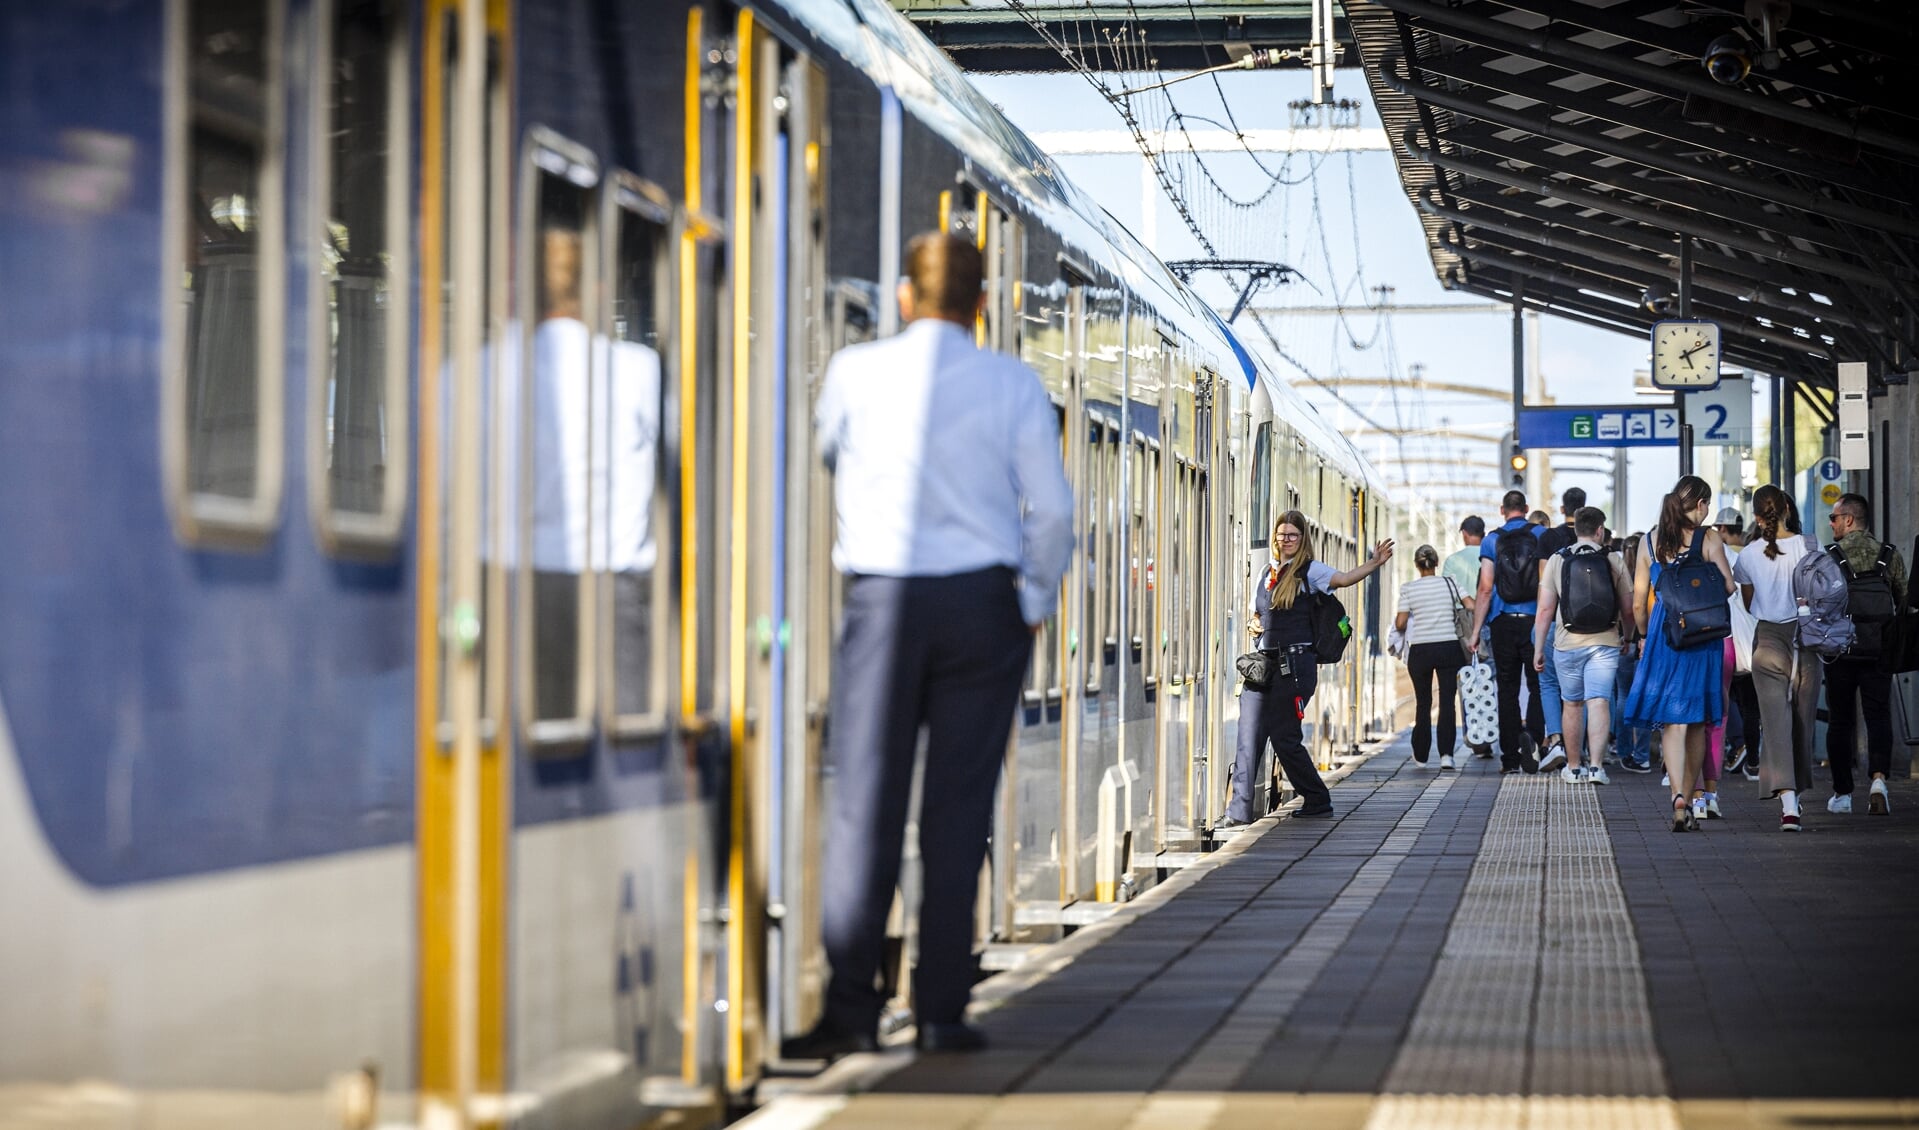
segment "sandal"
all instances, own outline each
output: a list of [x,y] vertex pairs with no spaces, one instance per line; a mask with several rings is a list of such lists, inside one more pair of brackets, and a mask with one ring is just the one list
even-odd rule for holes
[[1673,797],[1673,819],[1671,831],[1677,833],[1692,831],[1696,827],[1690,803],[1686,797],[1682,795]]

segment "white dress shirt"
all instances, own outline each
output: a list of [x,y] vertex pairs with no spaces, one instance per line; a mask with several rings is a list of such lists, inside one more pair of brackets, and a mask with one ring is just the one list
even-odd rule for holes
[[1035,374],[1015,358],[978,348],[969,332],[945,320],[923,317],[892,338],[842,349],[831,361],[815,411],[820,457],[835,471],[837,526],[834,562],[843,572],[901,577],[951,575],[1004,565],[1019,572],[1021,612],[1030,625],[1051,616],[1073,543],[1073,500],[1064,473],[1056,411]]

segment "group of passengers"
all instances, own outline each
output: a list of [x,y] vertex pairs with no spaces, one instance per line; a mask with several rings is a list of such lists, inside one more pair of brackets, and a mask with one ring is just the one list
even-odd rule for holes
[[[1733,507],[1712,516],[1712,488],[1688,474],[1664,497],[1657,523],[1645,534],[1615,539],[1578,487],[1564,492],[1563,523],[1549,526],[1516,489],[1502,499],[1502,524],[1490,531],[1478,516],[1461,522],[1462,549],[1442,561],[1430,544],[1413,553],[1418,576],[1401,586],[1392,646],[1408,667],[1416,698],[1411,756],[1423,767],[1437,748],[1440,770],[1451,770],[1459,726],[1454,701],[1462,669],[1490,658],[1502,774],[1555,770],[1569,783],[1608,784],[1608,757],[1628,772],[1650,773],[1655,748],[1664,764],[1676,833],[1721,816],[1717,788],[1722,775],[1739,772],[1780,804],[1780,831],[1800,830],[1800,796],[1812,787],[1814,723],[1823,680],[1830,718],[1824,747],[1833,782],[1828,811],[1851,813],[1858,717],[1865,720],[1869,813],[1890,812],[1892,671],[1906,667],[1907,573],[1900,551],[1873,536],[1868,499],[1845,493],[1831,507],[1829,547],[1802,530],[1795,500],[1774,484],[1755,491],[1751,523]],[[1468,743],[1479,757],[1492,757],[1491,742]]]

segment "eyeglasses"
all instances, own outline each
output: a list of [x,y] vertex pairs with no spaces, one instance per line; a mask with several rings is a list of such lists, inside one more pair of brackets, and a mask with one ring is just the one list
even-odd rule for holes
[[1301,539],[1303,535],[1299,533],[1280,533],[1277,540],[1286,541],[1297,541]]
[[1848,514],[1838,513],[1834,513],[1829,515],[1828,521],[1835,524],[1841,520],[1852,517]]

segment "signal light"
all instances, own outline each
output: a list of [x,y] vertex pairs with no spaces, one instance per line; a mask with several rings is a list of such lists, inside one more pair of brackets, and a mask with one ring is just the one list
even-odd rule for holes
[[1529,460],[1520,448],[1515,444],[1512,448],[1509,456],[1510,480],[1511,485],[1516,489],[1524,486],[1524,473],[1529,465]]
[[1510,465],[1514,471],[1524,471],[1529,465],[1528,459],[1522,454],[1515,453],[1510,459]]

